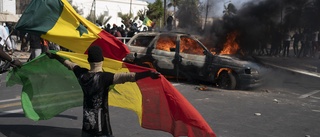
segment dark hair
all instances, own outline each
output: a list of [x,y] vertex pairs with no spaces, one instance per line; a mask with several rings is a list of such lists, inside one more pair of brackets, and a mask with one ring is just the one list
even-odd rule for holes
[[95,46],[90,46],[88,50],[88,62],[100,62],[104,60],[104,57],[103,56],[101,47],[94,45]]

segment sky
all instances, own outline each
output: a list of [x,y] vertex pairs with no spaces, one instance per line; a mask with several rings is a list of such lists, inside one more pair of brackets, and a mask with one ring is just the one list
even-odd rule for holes
[[[212,16],[218,16],[222,15],[224,4],[229,2],[231,1],[236,7],[238,10],[241,6],[241,5],[247,2],[252,1],[250,0],[213,0],[214,1],[217,3],[213,4],[216,6],[212,8],[216,11],[213,13],[216,13]],[[154,0],[144,0],[146,1],[150,3],[152,3],[156,1]],[[199,1],[206,2],[206,0],[205,0],[201,0]],[[167,0],[168,3],[171,0]],[[209,1],[213,1],[212,0],[209,0]]]

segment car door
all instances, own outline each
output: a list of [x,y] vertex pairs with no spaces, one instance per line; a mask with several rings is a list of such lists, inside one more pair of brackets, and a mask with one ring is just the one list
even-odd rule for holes
[[154,60],[153,64],[156,69],[164,75],[171,76],[176,76],[176,66],[177,64],[175,62],[176,51],[177,39],[177,35],[171,34],[160,34],[159,36],[153,45],[154,45],[154,49],[152,51],[152,56],[154,59]]
[[179,72],[189,78],[194,79],[201,79],[204,77],[208,77],[209,73],[209,58],[210,57],[205,54],[209,54],[207,49],[196,39],[195,38],[188,35],[181,35],[179,41],[178,46],[179,44],[179,54],[178,54],[180,58],[179,68]]
[[137,36],[133,37],[128,43],[128,48],[129,46],[130,53],[126,56],[125,61],[126,62],[134,63],[135,64],[146,67],[152,67],[150,63],[148,62],[153,62],[151,52],[153,48],[153,43],[156,36],[157,35],[151,35],[137,34]]

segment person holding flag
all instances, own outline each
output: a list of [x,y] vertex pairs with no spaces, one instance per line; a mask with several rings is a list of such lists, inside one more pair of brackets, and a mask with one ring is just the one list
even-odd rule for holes
[[83,106],[83,118],[82,133],[82,137],[113,137],[109,117],[108,100],[108,96],[109,86],[115,84],[119,84],[127,82],[134,82],[141,79],[148,77],[155,79],[159,78],[160,73],[150,70],[142,72],[118,73],[114,74],[109,72],[103,72],[102,68],[104,57],[103,57],[101,48],[98,46],[91,46],[88,50],[88,61],[90,65],[90,70],[83,68],[72,62],[63,58],[56,54],[52,54],[50,51],[45,53],[52,59],[57,59],[61,63],[74,72],[82,89],[84,95]]
[[[0,71],[1,71],[0,74],[3,72],[5,72],[7,70],[7,66],[9,68],[10,66],[17,67],[21,67],[22,65],[22,63],[17,59],[15,59],[11,57],[6,53],[5,52],[3,49],[1,42],[0,44],[0,68],[1,66]],[[6,65],[2,66],[2,62],[1,61],[7,61],[11,64],[10,65]],[[2,38],[0,36],[0,42]],[[3,67],[5,68],[2,68]]]

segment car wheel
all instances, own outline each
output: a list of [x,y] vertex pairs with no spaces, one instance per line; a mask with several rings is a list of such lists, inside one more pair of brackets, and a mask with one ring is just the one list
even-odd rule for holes
[[236,79],[233,73],[231,72],[226,71],[222,71],[219,75],[218,79],[217,84],[218,87],[224,89],[229,89],[231,90],[236,88]]

